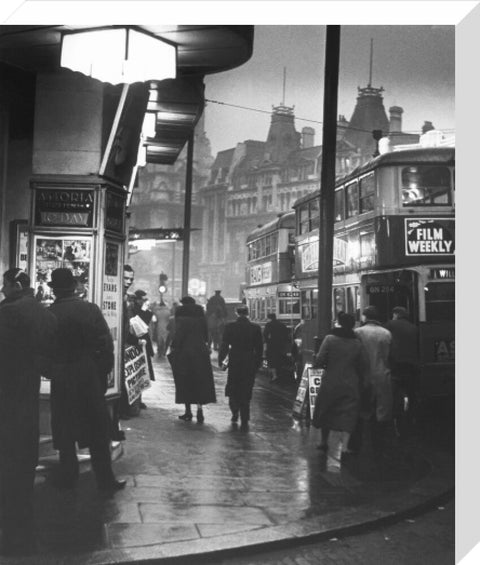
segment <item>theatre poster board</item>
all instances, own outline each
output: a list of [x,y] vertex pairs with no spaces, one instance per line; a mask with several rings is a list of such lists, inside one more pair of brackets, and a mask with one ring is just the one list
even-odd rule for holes
[[120,379],[119,377],[121,369],[120,342],[120,334],[123,304],[122,299],[121,262],[121,244],[118,242],[105,240],[104,251],[103,278],[101,297],[102,312],[109,328],[112,338],[114,349],[114,365],[109,375],[107,381],[108,385],[107,396],[112,396],[120,393]]
[[308,395],[309,382],[308,371],[310,367],[311,369],[311,365],[307,363],[304,367],[302,375],[297,391],[296,397],[293,406],[293,417],[300,419],[307,417]]
[[308,367],[308,385],[309,389],[308,393],[310,410],[310,418],[313,419],[313,416],[315,405],[316,400],[321,383],[324,373],[324,369],[318,368]]
[[130,405],[139,398],[143,391],[151,386],[145,349],[145,345],[137,346],[132,345],[126,348],[124,354],[124,365],[125,383],[128,399]]

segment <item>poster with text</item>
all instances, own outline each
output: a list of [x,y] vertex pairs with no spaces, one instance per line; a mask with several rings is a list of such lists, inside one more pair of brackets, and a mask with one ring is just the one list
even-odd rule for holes
[[125,385],[129,404],[131,405],[135,400],[139,398],[143,391],[151,386],[148,370],[147,360],[144,346],[130,346],[125,349],[124,356],[124,365]]

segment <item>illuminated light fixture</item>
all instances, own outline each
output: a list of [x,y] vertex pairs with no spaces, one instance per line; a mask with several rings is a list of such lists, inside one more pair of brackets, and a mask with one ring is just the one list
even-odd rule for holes
[[160,122],[176,122],[188,124],[193,124],[198,114],[192,112],[191,114],[183,114],[171,112],[165,112],[161,111],[157,113],[157,120],[160,124]]
[[61,66],[110,84],[142,82],[150,80],[160,80],[176,78],[176,47],[156,37],[128,27],[122,28],[105,28],[64,34],[62,38],[61,55]]
[[145,139],[148,138],[155,138],[156,134],[156,122],[157,120],[156,113],[152,112],[146,112],[145,115],[142,127],[142,135]]

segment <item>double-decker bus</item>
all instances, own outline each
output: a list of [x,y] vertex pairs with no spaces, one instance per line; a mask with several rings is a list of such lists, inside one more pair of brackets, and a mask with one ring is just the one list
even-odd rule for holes
[[[376,305],[383,323],[389,319],[394,305],[408,308],[411,321],[418,325],[421,368],[420,393],[425,396],[454,394],[455,243],[454,191],[455,147],[404,147],[400,150],[394,150],[374,158],[337,182],[335,190],[334,256],[333,273],[332,320],[339,311],[353,313],[359,323],[362,310],[368,305]],[[317,309],[318,291],[319,219],[319,190],[297,200],[293,205],[296,216],[296,231],[295,270],[301,297],[301,316],[304,321],[302,350],[304,362],[310,362],[314,352],[319,313]]]
[[295,213],[292,211],[281,215],[264,225],[253,230],[247,238],[247,260],[246,279],[247,283],[243,291],[250,314],[250,319],[263,327],[267,320],[267,315],[272,312],[291,329],[300,321],[300,292],[292,282],[295,226]]

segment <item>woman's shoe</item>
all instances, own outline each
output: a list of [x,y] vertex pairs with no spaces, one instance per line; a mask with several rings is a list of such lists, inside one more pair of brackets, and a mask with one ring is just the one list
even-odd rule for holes
[[204,421],[204,417],[203,410],[198,408],[196,418],[198,423],[203,423]]
[[192,413],[186,413],[177,417],[180,419],[186,421],[191,421],[192,419]]

